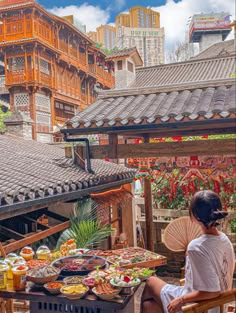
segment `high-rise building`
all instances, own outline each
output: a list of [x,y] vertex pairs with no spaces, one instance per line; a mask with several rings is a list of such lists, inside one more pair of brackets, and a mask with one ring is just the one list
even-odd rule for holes
[[162,64],[164,63],[164,28],[135,28],[129,27],[119,26],[117,32],[117,47],[121,49],[126,47],[128,48],[136,46],[137,49],[143,61],[145,67],[148,66],[152,66]]
[[160,28],[160,13],[153,10],[149,8],[145,8],[138,6],[136,6],[129,9],[129,13],[125,14],[126,13],[119,14],[116,18],[116,44],[119,49],[130,48],[136,46],[139,53],[143,61],[143,66],[152,66],[164,63],[164,28]]
[[101,45],[101,48],[109,50],[112,50],[116,45],[116,29],[114,26],[108,25],[102,25],[98,27],[97,26],[96,31],[93,31],[87,32],[87,36],[92,40],[97,43]]
[[116,27],[120,26],[138,28],[160,28],[160,13],[153,10],[149,8],[145,8],[140,6],[136,6],[129,9],[129,13],[126,14],[124,13],[119,14],[116,18]]
[[97,41],[98,43],[102,43],[102,47],[100,48],[104,48],[110,50],[111,50],[115,47],[116,41],[116,29],[114,26],[108,25],[102,25],[98,27],[97,28]]

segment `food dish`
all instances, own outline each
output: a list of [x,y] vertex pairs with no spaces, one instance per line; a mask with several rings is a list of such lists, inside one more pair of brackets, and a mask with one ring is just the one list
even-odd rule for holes
[[83,297],[87,292],[89,289],[88,287],[82,284],[78,284],[74,285],[67,285],[63,286],[60,290],[61,293],[69,299],[73,300],[75,299],[79,299]]
[[65,285],[65,283],[60,281],[55,281],[51,282],[44,284],[44,287],[49,293],[54,294],[58,294],[60,293],[60,289]]
[[36,268],[30,269],[27,273],[27,280],[35,283],[36,284],[43,285],[49,282],[55,281],[58,277],[60,273],[60,269],[58,269],[51,265],[47,265]]
[[108,282],[107,282],[93,288],[92,291],[94,294],[103,300],[109,300],[113,299],[119,294],[120,290],[119,288],[117,289],[116,289]]
[[69,277],[65,277],[63,280],[63,282],[67,285],[79,284],[83,282],[81,281],[85,278],[82,276],[67,276]]
[[126,276],[120,275],[122,276],[118,276],[111,279],[110,282],[112,286],[118,287],[122,288],[121,287],[129,288],[137,286],[141,283],[141,280],[139,278],[135,278],[127,276]]
[[78,255],[74,256],[71,256],[60,258],[52,262],[52,265],[56,267],[57,268],[61,269],[61,275],[63,276],[86,275],[97,268],[98,267],[102,269],[104,269],[107,265],[107,264],[106,260],[100,257],[87,255]]

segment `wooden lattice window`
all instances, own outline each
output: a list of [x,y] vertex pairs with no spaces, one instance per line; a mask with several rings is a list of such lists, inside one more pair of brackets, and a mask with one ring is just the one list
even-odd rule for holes
[[50,112],[51,110],[51,104],[50,97],[39,93],[36,93],[35,95],[36,109],[40,111]]
[[17,58],[12,58],[8,59],[8,62],[10,71],[15,72],[21,72],[25,70],[25,62],[24,57],[15,57]]
[[18,93],[14,94],[14,105],[18,107],[21,106],[25,106],[23,107],[29,106],[29,94],[27,93]]
[[50,128],[51,124],[51,114],[43,112],[36,111],[36,123],[40,125],[47,126]]
[[50,64],[46,61],[45,60],[40,58],[40,71],[45,74],[49,75],[50,73]]

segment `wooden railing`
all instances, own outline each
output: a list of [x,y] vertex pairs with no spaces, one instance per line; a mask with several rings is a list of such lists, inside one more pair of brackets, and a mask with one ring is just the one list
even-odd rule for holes
[[6,77],[6,85],[16,84],[20,84],[24,82],[25,82],[25,72],[23,71],[19,72],[12,72],[7,74]]
[[86,54],[79,52],[79,62],[86,64],[87,64],[86,58]]

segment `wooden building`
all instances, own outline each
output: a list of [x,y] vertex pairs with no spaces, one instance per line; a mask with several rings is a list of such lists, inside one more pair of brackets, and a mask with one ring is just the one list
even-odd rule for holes
[[[228,155],[235,156],[236,151],[235,138],[226,139],[222,138],[218,139],[204,140],[199,139],[188,141],[157,142],[151,139],[179,136],[232,135],[236,134],[235,123],[235,108],[236,90],[235,79],[232,75],[235,70],[235,55],[226,55],[202,59],[198,59],[177,63],[137,69],[135,79],[129,87],[107,91],[101,91],[97,101],[82,113],[78,113],[72,120],[67,122],[68,129],[62,129],[65,139],[75,135],[96,134],[102,134],[107,137],[107,144],[100,146],[91,146],[91,158],[103,158],[117,159],[163,157],[218,155]],[[151,180],[145,179],[144,189],[145,199],[146,231],[147,244],[148,250],[153,250],[154,243],[153,238],[153,221],[151,187]],[[140,144],[134,144],[134,138],[142,139]],[[83,157],[83,150],[80,157]]]
[[63,125],[65,121],[95,101],[97,95],[93,87],[98,83],[104,89],[112,88],[114,84],[113,69],[113,61],[105,61],[106,55],[100,50],[96,48],[94,43],[84,34],[68,21],[51,14],[33,0],[26,1],[22,0],[1,0],[0,5],[0,83],[0,95],[3,100],[9,98],[11,108],[30,112],[30,116],[33,121],[33,138],[39,141],[46,142],[52,141],[52,133],[56,126]]
[[[74,206],[78,199],[92,196],[99,204],[98,218],[102,222],[108,222],[117,229],[117,233],[121,232],[123,227],[131,232],[132,208],[132,195],[130,191],[130,185],[137,171],[113,163],[100,160],[91,160],[91,172],[85,171],[76,163],[71,154],[66,153],[61,145],[51,145],[28,139],[24,139],[22,135],[23,129],[28,122],[24,117],[24,113],[18,112],[16,116],[12,115],[6,124],[8,132],[0,135],[0,240],[3,244],[6,253],[13,251],[66,229],[70,224],[69,217]],[[129,244],[134,246],[134,236],[130,236]],[[42,216],[46,216],[47,222],[43,221]]]

